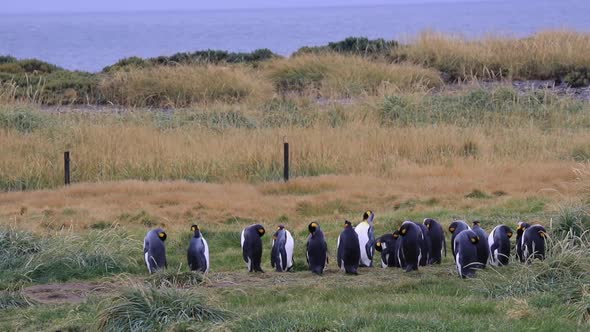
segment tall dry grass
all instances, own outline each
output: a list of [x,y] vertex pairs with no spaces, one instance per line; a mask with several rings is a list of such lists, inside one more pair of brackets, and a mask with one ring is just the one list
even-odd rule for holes
[[260,75],[250,69],[240,66],[195,66],[184,65],[172,67],[154,67],[142,69],[131,69],[127,71],[118,71],[105,77],[100,84],[99,89],[105,101],[119,105],[134,107],[185,107],[195,104],[218,102],[234,103],[260,99],[266,99],[272,96],[272,89],[269,83],[261,79]]
[[553,79],[565,75],[571,70],[590,69],[590,35],[566,30],[540,32],[528,38],[515,38],[491,36],[481,39],[471,40],[464,37],[433,32],[424,32],[406,46],[393,50],[394,56],[427,67],[433,67],[457,79]]
[[267,64],[264,70],[279,93],[293,93],[291,92],[318,94],[324,97],[334,97],[338,98],[368,95],[372,96],[401,91],[418,91],[435,87],[441,86],[442,82],[437,72],[432,70],[409,64],[399,65],[376,62],[357,56],[346,56],[334,54],[322,54],[316,55],[310,54],[284,59],[275,60]]

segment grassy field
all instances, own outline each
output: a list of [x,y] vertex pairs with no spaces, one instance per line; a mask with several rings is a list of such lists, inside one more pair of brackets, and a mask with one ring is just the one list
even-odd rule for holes
[[[149,59],[127,58],[99,73],[70,72],[39,61],[0,57],[0,330],[37,331],[213,331],[474,331],[586,331],[590,326],[590,102],[548,89],[519,90],[512,87],[510,79],[548,79],[574,86],[589,86],[588,34],[561,31],[541,33],[526,39],[492,38],[475,41],[427,32],[409,43],[354,38],[315,48],[304,48],[286,60],[263,49],[249,54],[205,51]],[[408,274],[396,269],[361,269],[359,276],[345,276],[335,265],[336,241],[345,218],[357,223],[368,208],[376,212],[376,236],[395,230],[404,220],[438,219],[446,227],[456,218],[480,221],[487,232],[502,222],[514,228],[519,220],[546,225],[551,236],[548,260],[479,271],[476,279],[459,280],[449,251],[443,263]],[[306,271],[304,247],[309,222],[319,222],[327,236],[331,261],[326,274],[320,278]],[[271,230],[284,223],[296,239],[295,272],[279,274],[270,269]],[[241,257],[239,232],[253,222],[265,225],[263,274],[249,274]],[[166,228],[169,270],[149,277],[142,258],[142,240],[147,230],[157,227]],[[193,222],[199,224],[211,251],[211,273],[205,276],[187,272],[186,252]],[[291,182],[282,183],[282,144],[286,138],[291,145]],[[73,186],[63,187],[63,151],[71,151]],[[493,87],[479,79],[495,80]]]

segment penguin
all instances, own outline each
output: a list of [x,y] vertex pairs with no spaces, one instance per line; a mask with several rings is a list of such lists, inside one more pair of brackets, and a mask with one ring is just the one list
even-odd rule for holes
[[397,253],[399,250],[401,241],[399,238],[399,232],[395,231],[394,233],[390,234],[386,234],[376,239],[375,246],[375,250],[381,253],[381,264],[382,268],[393,267],[401,267],[397,257]]
[[442,261],[443,251],[446,258],[446,243],[445,234],[442,225],[435,220],[430,218],[426,218],[422,223],[428,228],[430,237],[431,245],[431,255],[429,264],[441,264]]
[[490,253],[489,255],[490,250],[488,242],[488,235],[485,231],[480,225],[480,221],[476,220],[473,221],[473,225],[472,229],[479,238],[479,240],[476,246],[477,247],[477,251],[479,266],[476,267],[480,269],[485,269],[489,259]]
[[516,253],[517,259],[521,262],[525,262],[525,258],[523,254],[522,241],[523,235],[525,231],[529,226],[530,228],[530,224],[527,223],[520,220],[517,224],[516,248]]
[[489,261],[491,265],[495,266],[506,265],[509,263],[510,253],[510,239],[513,235],[513,231],[507,225],[502,224],[495,227],[489,235],[488,238],[488,243],[490,254]]
[[412,221],[406,221],[399,227],[399,233],[402,240],[400,249],[398,253],[398,259],[401,265],[402,257],[405,262],[404,268],[407,273],[413,270],[417,270],[423,254],[422,249],[424,245],[423,243],[425,240],[420,227]]
[[427,227],[425,225],[421,224],[417,224],[420,228],[421,229],[424,241],[422,241],[422,245],[421,249],[422,255],[419,264],[421,266],[425,266],[430,263],[431,253],[431,241],[429,231]]
[[473,230],[463,230],[455,237],[453,246],[457,270],[460,278],[475,277],[475,271],[478,265],[477,243],[481,240]]
[[204,273],[208,273],[210,264],[209,257],[209,248],[207,242],[202,235],[198,225],[192,225],[191,230],[194,234],[190,241],[189,246],[187,251],[187,255],[188,265],[191,271],[200,271]]
[[273,236],[272,242],[271,257],[271,266],[276,269],[277,272],[291,271],[294,264],[293,256],[294,246],[294,241],[292,236],[290,232],[285,229],[284,225],[278,225],[277,229]]
[[346,273],[349,274],[358,274],[357,271],[360,263],[361,251],[361,246],[359,246],[359,237],[352,226],[350,221],[346,220],[344,223],[344,228],[337,240],[337,259],[338,267]]
[[456,236],[462,231],[471,229],[465,221],[461,220],[456,220],[450,224],[448,229],[451,234],[451,250],[453,254],[454,259],[455,257],[454,242]]
[[255,224],[244,228],[241,234],[241,245],[243,254],[243,258],[247,265],[249,272],[260,272],[264,273],[261,267],[262,246],[262,242],[261,237],[265,234],[265,230],[263,226],[259,224]]
[[319,224],[315,222],[313,222],[308,225],[309,235],[307,240],[306,249],[306,255],[309,268],[311,272],[315,274],[322,275],[328,263],[327,247],[327,243],[324,236]]
[[533,225],[527,228],[526,228],[522,237],[522,251],[523,257],[525,261],[530,263],[534,259],[538,259],[543,260],[545,257],[545,250],[547,234],[545,228],[541,225]]
[[158,270],[167,268],[165,242],[167,235],[163,229],[158,228],[148,232],[144,239],[143,245],[144,259],[149,273],[153,273]]
[[373,244],[375,243],[374,232],[374,215],[373,211],[369,210],[363,214],[363,221],[356,226],[355,231],[358,236],[360,249],[361,254],[359,263],[361,267],[372,267],[373,265],[374,248]]

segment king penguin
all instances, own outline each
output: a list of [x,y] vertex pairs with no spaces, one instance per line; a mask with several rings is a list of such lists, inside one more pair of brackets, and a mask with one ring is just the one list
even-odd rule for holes
[[453,254],[453,257],[455,257],[454,242],[455,239],[457,235],[461,232],[465,230],[469,230],[471,229],[467,223],[465,221],[461,220],[456,220],[450,224],[449,227],[449,231],[452,235],[451,236],[451,250]]
[[242,231],[241,236],[241,243],[243,255],[243,258],[247,265],[249,272],[264,272],[261,267],[262,246],[262,242],[261,237],[265,234],[265,230],[263,226],[259,224],[255,224],[247,227]]
[[489,261],[491,265],[495,266],[506,265],[509,263],[510,255],[510,247],[511,249],[510,239],[513,235],[513,231],[507,226],[502,224],[495,227],[489,235],[488,238],[488,245],[490,249],[490,254]]
[[547,234],[545,228],[541,225],[533,225],[525,229],[522,239],[523,256],[526,262],[530,262],[534,259],[538,259],[542,260],[545,259],[545,251]]
[[420,227],[412,221],[406,221],[399,227],[399,233],[402,239],[400,251],[398,253],[398,259],[400,262],[404,259],[405,264],[404,268],[406,272],[417,270],[423,254],[422,252],[423,244],[425,240]]
[[442,225],[435,220],[430,218],[425,218],[423,224],[428,228],[430,236],[431,246],[431,257],[430,264],[441,264],[442,260],[443,252],[446,257],[446,249],[445,234]]
[[360,252],[360,260],[359,262],[361,267],[372,267],[373,265],[372,261],[374,254],[374,246],[375,241],[374,234],[374,215],[373,211],[369,210],[363,214],[363,221],[356,226],[355,231],[358,236]]
[[359,266],[359,261],[361,254],[361,250],[359,244],[359,238],[348,219],[344,223],[344,228],[337,240],[337,260],[339,268],[349,274],[358,274],[357,270]]
[[145,237],[143,245],[144,259],[149,273],[153,273],[160,269],[164,269],[167,267],[166,256],[166,250],[164,241],[167,239],[167,235],[163,229],[158,228],[148,232]]
[[290,232],[286,229],[284,225],[279,225],[276,231],[273,236],[272,242],[271,257],[271,266],[276,269],[277,272],[281,272],[290,271],[294,264],[293,258],[294,244],[294,240]]
[[187,253],[188,265],[191,271],[200,271],[204,273],[209,273],[209,248],[207,242],[202,235],[200,228],[196,225],[192,225],[191,230],[194,234],[190,241]]
[[480,239],[473,230],[464,230],[455,237],[454,249],[457,271],[461,278],[471,277],[475,277],[475,271],[478,265],[477,244]]
[[481,269],[485,269],[489,259],[490,253],[489,255],[490,249],[488,243],[488,235],[485,231],[480,225],[480,221],[478,220],[473,221],[473,225],[472,229],[479,238],[479,240],[476,245],[479,265],[477,268]]
[[318,223],[313,222],[308,225],[309,235],[307,240],[306,249],[306,255],[309,268],[311,272],[315,274],[322,275],[328,263],[327,244],[323,233]]

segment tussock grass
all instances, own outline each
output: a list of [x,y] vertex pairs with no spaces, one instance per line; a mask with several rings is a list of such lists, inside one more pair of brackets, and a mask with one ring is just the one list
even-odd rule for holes
[[23,308],[28,307],[34,305],[34,301],[32,301],[17,291],[0,291],[0,310],[12,309],[19,308]]
[[304,55],[286,59],[276,60],[268,63],[265,70],[279,93],[286,94],[293,93],[318,95],[326,97],[343,98],[357,96],[368,96],[381,95],[387,92],[397,91],[420,90],[436,87],[442,85],[442,81],[435,71],[411,65],[398,65],[375,62],[356,56],[345,56],[333,54],[325,54],[321,55]]
[[75,279],[89,279],[121,272],[134,271],[138,269],[138,261],[141,257],[141,244],[115,229],[91,232],[86,235],[82,236],[64,231],[57,232],[51,236],[39,236],[26,232],[9,229],[0,232],[0,274],[2,282],[0,287],[13,289],[21,284],[29,282],[44,283],[52,281],[65,281]]
[[580,77],[588,77],[590,68],[590,61],[587,55],[590,54],[590,34],[562,30],[540,32],[530,37],[520,39],[504,37],[488,37],[478,40],[471,40],[458,36],[447,35],[434,32],[425,32],[421,34],[413,41],[404,47],[397,48],[392,51],[396,57],[421,65],[435,68],[448,75],[451,80],[480,79],[552,79],[569,81],[574,85],[582,84]]
[[229,313],[223,310],[212,307],[207,304],[203,296],[193,291],[170,288],[146,288],[134,287],[126,290],[121,294],[106,303],[99,316],[100,321],[99,326],[100,331],[136,331],[161,330],[181,323],[214,322],[221,322],[229,317]]
[[161,288],[165,287],[176,288],[189,288],[200,285],[204,279],[202,274],[190,271],[183,271],[165,270],[161,270],[156,273],[152,274],[147,278],[146,283],[151,286]]
[[587,230],[578,237],[571,232],[549,239],[546,259],[542,261],[535,260],[531,265],[526,264],[518,265],[516,273],[504,273],[498,270],[498,275],[487,280],[483,278],[484,289],[490,297],[512,297],[519,298],[542,294],[550,294],[569,305],[570,311],[568,316],[581,322],[590,322],[590,294],[587,289],[590,284],[590,258],[587,254],[590,250],[590,234]]
[[172,67],[157,67],[142,69],[132,69],[128,71],[118,71],[107,77],[102,81],[99,88],[106,101],[120,105],[135,107],[186,107],[197,103],[224,102],[232,103],[244,101],[250,99],[265,99],[271,92],[269,84],[262,80],[251,70],[244,67],[200,66],[193,66],[184,65]]

